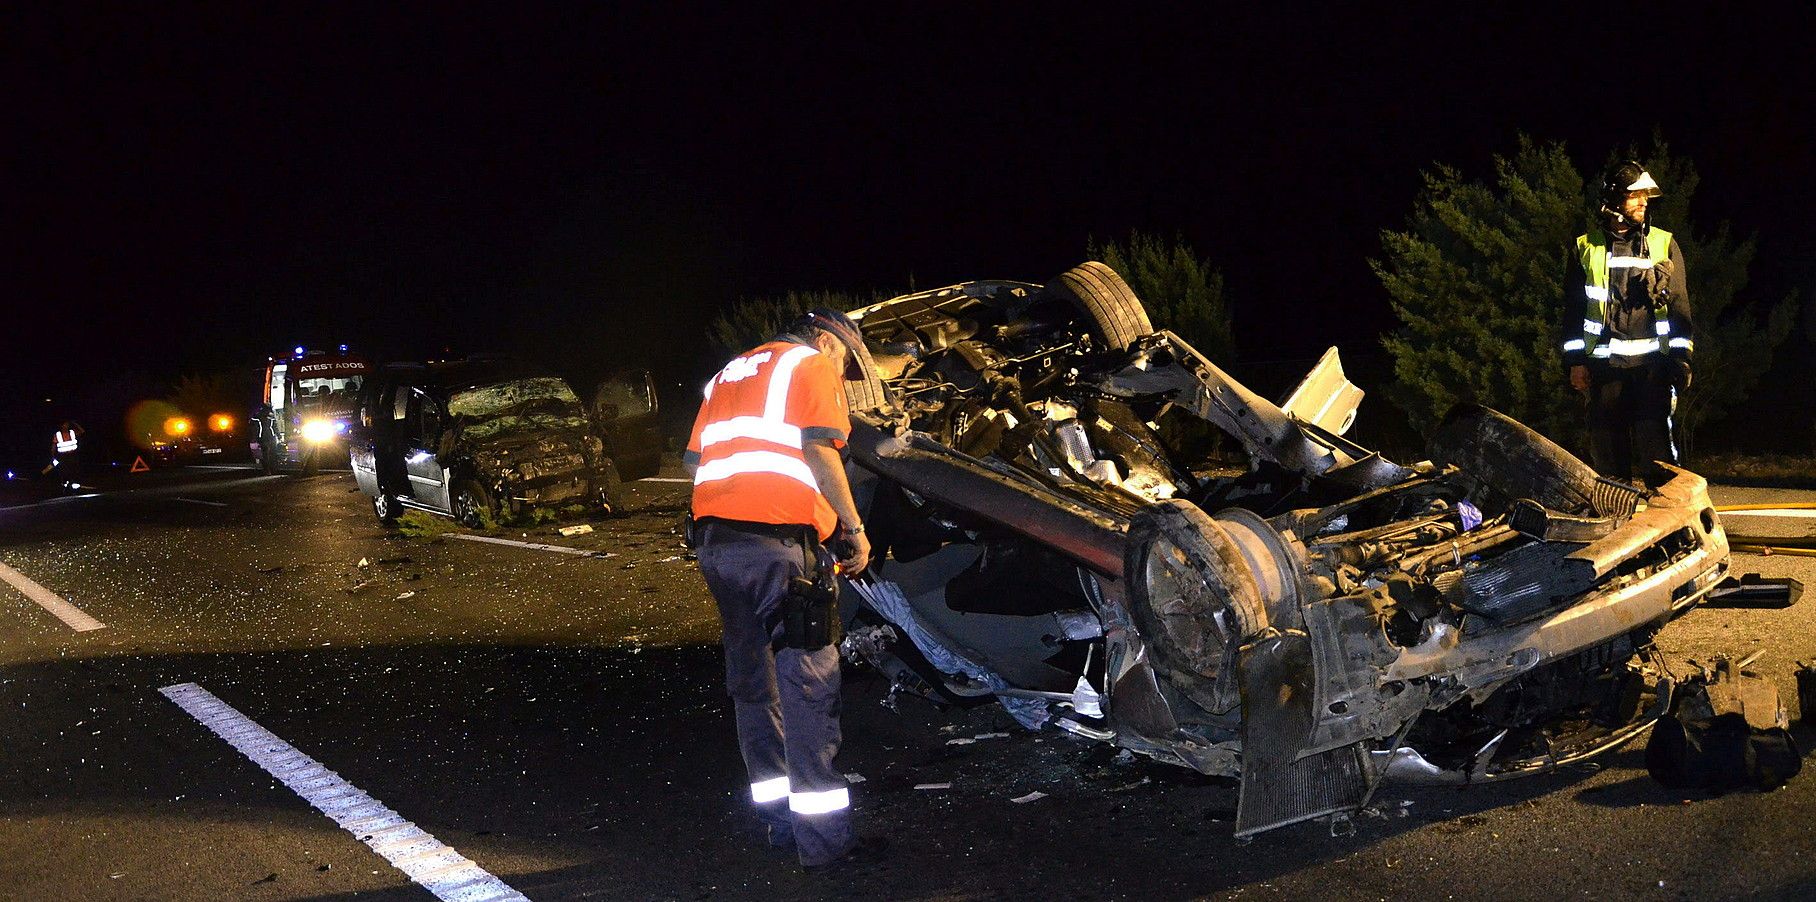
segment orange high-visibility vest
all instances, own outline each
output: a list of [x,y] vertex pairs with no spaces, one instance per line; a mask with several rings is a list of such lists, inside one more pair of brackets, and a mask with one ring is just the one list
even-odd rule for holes
[[803,440],[826,439],[841,447],[850,431],[843,380],[834,361],[811,346],[774,340],[731,360],[709,383],[687,447],[687,460],[697,461],[692,500],[693,515],[759,523],[812,525],[823,540],[833,535],[838,519],[821,492],[802,452]]
[[56,453],[68,453],[76,451],[79,446],[76,433],[72,430],[67,432],[60,430],[55,435]]

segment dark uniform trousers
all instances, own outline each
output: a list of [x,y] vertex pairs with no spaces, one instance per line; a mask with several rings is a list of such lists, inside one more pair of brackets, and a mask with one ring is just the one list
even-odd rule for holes
[[1589,425],[1593,463],[1597,472],[1614,479],[1629,480],[1636,476],[1651,479],[1663,475],[1651,462],[1660,460],[1676,464],[1676,453],[1670,432],[1675,364],[1661,354],[1647,354],[1640,366],[1618,367],[1599,362],[1590,364]]
[[781,609],[791,578],[808,574],[809,563],[821,550],[804,525],[793,537],[787,528],[709,520],[703,527],[698,556],[701,570],[721,615],[728,692],[735,702],[737,732],[756,807],[772,844],[785,847],[792,839],[803,865],[818,865],[841,858],[856,844],[849,811],[848,783],[832,764],[841,742],[839,657],[836,645],[813,651],[772,648],[781,631]]

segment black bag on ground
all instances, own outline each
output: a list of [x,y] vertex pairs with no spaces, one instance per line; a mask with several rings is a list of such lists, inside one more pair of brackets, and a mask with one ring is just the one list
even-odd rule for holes
[[1646,751],[1647,768],[1655,780],[1669,788],[1724,792],[1748,788],[1769,792],[1800,772],[1802,762],[1774,683],[1721,657],[1713,667],[1679,685],[1672,710],[1654,726]]

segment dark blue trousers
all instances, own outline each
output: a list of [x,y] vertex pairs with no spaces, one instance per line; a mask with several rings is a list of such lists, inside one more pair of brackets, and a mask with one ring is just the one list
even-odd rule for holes
[[794,844],[803,865],[819,865],[842,857],[855,845],[847,781],[832,763],[841,742],[839,657],[836,645],[815,651],[771,648],[781,631],[781,608],[792,577],[806,575],[820,549],[803,526],[798,537],[784,537],[777,528],[712,521],[703,528],[698,555],[700,568],[720,610],[728,692],[734,701],[739,742],[751,785],[752,799],[774,845]]

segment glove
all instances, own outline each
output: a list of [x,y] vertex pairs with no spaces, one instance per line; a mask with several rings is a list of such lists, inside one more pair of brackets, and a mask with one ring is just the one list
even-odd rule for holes
[[1672,262],[1667,259],[1655,262],[1651,268],[1641,271],[1641,281],[1654,304],[1666,304],[1671,297],[1671,283],[1674,270]]
[[1571,386],[1576,392],[1587,392],[1591,386],[1591,383],[1587,366],[1581,365],[1576,365],[1569,368],[1569,378]]
[[1679,360],[1673,360],[1670,374],[1673,387],[1680,392],[1687,390],[1692,382],[1692,369],[1689,361]]

